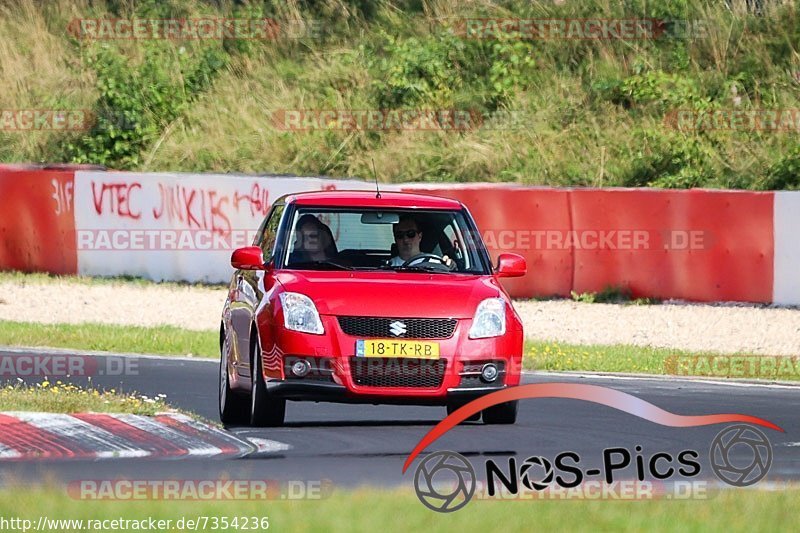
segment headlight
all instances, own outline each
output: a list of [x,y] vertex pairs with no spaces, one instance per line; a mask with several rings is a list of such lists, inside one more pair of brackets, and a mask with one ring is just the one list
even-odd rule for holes
[[308,333],[319,334],[324,334],[324,328],[315,305],[310,298],[302,294],[289,292],[279,294],[283,309],[284,324],[287,329]]
[[505,301],[501,298],[489,298],[484,300],[478,305],[468,337],[472,339],[481,338],[496,337],[504,334],[506,330],[506,316]]

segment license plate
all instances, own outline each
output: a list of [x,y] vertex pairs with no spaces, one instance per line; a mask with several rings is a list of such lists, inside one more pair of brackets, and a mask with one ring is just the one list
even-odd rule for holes
[[439,359],[440,355],[439,347],[439,343],[433,342],[408,341],[389,339],[356,340],[356,357],[403,357],[425,359]]

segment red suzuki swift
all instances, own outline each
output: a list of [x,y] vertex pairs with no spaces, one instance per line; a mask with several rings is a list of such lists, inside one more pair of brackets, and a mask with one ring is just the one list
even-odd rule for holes
[[[256,426],[276,426],[284,423],[286,400],[446,405],[448,413],[481,395],[519,384],[523,341],[522,324],[498,278],[525,275],[525,259],[515,254],[501,254],[495,268],[466,207],[455,200],[415,194],[350,191],[293,194],[277,200],[261,226],[253,246],[235,250],[230,261],[235,269],[222,315],[219,408],[223,423],[249,423]],[[481,416],[486,424],[513,424],[516,419],[516,401],[483,410]]]

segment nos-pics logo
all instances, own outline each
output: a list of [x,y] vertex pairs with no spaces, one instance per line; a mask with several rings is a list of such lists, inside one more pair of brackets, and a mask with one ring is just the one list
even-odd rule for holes
[[[532,398],[577,399],[607,406],[662,425],[672,427],[697,427],[723,423],[736,423],[718,433],[712,441],[709,451],[709,460],[712,470],[719,479],[732,486],[745,487],[757,483],[768,474],[773,458],[772,446],[766,435],[755,426],[760,426],[783,432],[782,428],[767,420],[750,415],[738,414],[716,414],[685,416],[669,412],[630,394],[597,385],[562,383],[541,383],[512,387],[488,394],[465,405],[449,415],[426,434],[407,457],[402,470],[404,474],[422,451],[455,426],[485,409],[506,402]],[[464,507],[474,495],[477,484],[475,470],[468,460],[458,453],[443,451],[426,455],[415,471],[414,482],[417,496],[424,505],[438,512],[452,512]],[[541,491],[552,483],[554,475],[551,462],[543,458],[532,457],[522,465],[526,472],[513,474],[522,478],[523,484],[530,489]],[[649,470],[658,479],[666,479],[672,472],[663,477],[655,474],[654,463],[666,460],[669,454],[657,453],[650,459]],[[532,471],[545,471],[543,479],[531,480]],[[599,468],[581,473],[582,479],[587,475],[599,475]],[[687,450],[687,457],[700,457],[696,451]],[[695,473],[683,475],[698,475],[701,466],[697,463]],[[576,472],[574,465],[570,472]],[[620,468],[624,465],[613,465]]]
[[[714,437],[709,450],[709,458],[713,472],[722,481],[735,487],[746,487],[759,482],[768,474],[773,458],[772,446],[766,435],[755,427],[741,424],[725,428]],[[419,464],[415,472],[414,484],[417,497],[429,509],[445,513],[459,510],[472,500],[477,487],[477,476],[473,466],[463,455],[450,451],[440,451],[427,455]],[[518,473],[512,471],[509,475],[517,475],[524,486],[531,490],[542,491],[550,487],[554,480],[559,480],[551,462],[542,457],[534,456],[527,459],[520,467]],[[487,463],[487,479],[490,470]],[[699,473],[699,465],[694,474]],[[533,472],[542,473],[538,477]],[[571,474],[576,465],[572,465]]]

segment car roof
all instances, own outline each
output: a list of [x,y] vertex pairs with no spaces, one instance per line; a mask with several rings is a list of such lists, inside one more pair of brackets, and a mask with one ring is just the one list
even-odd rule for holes
[[366,191],[359,191],[348,190],[344,191],[326,191],[295,193],[286,195],[282,198],[286,204],[291,203],[298,206],[336,207],[402,208],[441,209],[462,209],[462,204],[456,200],[434,196],[421,194],[393,192],[380,192],[380,198],[376,197],[376,191],[372,190]]

